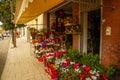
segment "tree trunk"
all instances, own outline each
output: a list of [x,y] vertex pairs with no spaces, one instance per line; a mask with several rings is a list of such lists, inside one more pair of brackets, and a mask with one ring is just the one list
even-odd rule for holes
[[12,36],[12,44],[14,44],[14,30],[12,28],[11,32]]
[[13,46],[14,48],[17,47],[16,44],[16,28],[14,28],[14,35],[12,36],[14,36],[13,40],[14,38],[13,42]]

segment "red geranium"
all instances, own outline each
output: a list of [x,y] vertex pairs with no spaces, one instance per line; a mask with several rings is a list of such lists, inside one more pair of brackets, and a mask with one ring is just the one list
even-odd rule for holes
[[36,34],[36,32],[31,32],[31,36],[35,36]]
[[108,80],[107,76],[104,74],[100,74],[100,78],[101,76],[104,80]]
[[80,79],[84,80],[85,75],[84,74],[80,74],[79,77]]
[[90,66],[86,66],[83,68],[84,70],[89,72],[91,70]]
[[74,69],[79,67],[80,64],[79,63],[75,63],[73,67]]

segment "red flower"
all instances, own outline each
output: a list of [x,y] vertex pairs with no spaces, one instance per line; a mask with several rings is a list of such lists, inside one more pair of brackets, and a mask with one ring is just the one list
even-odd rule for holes
[[91,78],[92,75],[90,74],[87,76]]
[[64,80],[69,80],[66,78],[64,78]]
[[74,67],[74,69],[79,67],[80,64],[79,63],[75,63],[73,67]]
[[69,65],[71,60],[70,59],[66,59],[66,61]]
[[84,74],[85,75],[87,75],[89,73],[85,71]]
[[32,40],[32,43],[35,43],[39,41],[35,39],[36,40]]
[[56,52],[56,57],[59,57],[63,55],[63,52]]
[[80,74],[79,77],[80,79],[84,79],[85,75],[84,74]]
[[107,76],[104,74],[100,74],[100,78],[101,76],[104,80],[108,80]]
[[91,69],[89,66],[85,66],[87,67],[84,67],[84,70],[89,72]]
[[31,32],[31,36],[35,36],[37,34],[35,32]]
[[53,67],[52,65],[48,65],[48,67],[51,73],[50,75],[52,79],[58,78],[60,75]]

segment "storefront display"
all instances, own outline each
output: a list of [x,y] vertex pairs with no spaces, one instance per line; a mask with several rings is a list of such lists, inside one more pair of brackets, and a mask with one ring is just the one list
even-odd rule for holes
[[[80,22],[76,20],[79,19],[75,17],[80,15],[76,14],[75,12],[77,12],[77,9],[75,10],[74,15],[74,17],[72,13],[73,13],[71,10],[70,14],[66,13],[66,10],[63,8],[61,8],[57,10],[48,14],[50,15],[49,18],[50,18],[48,22],[50,25],[49,24],[49,28],[47,31],[43,31],[43,34],[39,35],[38,36],[35,32],[31,32],[32,39],[32,43],[34,46],[34,53],[38,61],[43,63],[45,68],[45,72],[48,73],[48,74],[52,80],[108,80],[106,73],[108,74],[109,73],[109,69],[108,71],[100,64],[99,63],[99,56],[97,55],[90,54],[84,53],[82,56],[77,49],[73,49],[73,45],[79,45],[78,41],[81,31],[81,24],[78,23]],[[77,5],[75,5],[74,7],[79,5],[77,3]],[[91,36],[89,35],[88,35],[89,37]]]
[[[66,34],[80,34],[80,32],[81,28],[80,30],[81,26],[77,24],[73,24],[73,19],[72,15],[66,14],[66,12],[65,14],[63,10],[59,10],[54,13],[55,14],[53,15],[53,13],[52,13],[50,17],[51,17],[52,20],[53,18],[54,17],[54,18],[55,19],[50,21],[51,25],[50,24],[51,28],[52,29],[53,29],[57,32],[63,33]],[[52,18],[52,14],[53,16],[53,17]],[[55,17],[54,15],[56,15]]]
[[[50,32],[52,31],[45,33],[41,35],[34,35],[35,37],[36,38],[31,40],[32,44],[34,47],[34,54],[35,54],[38,61],[43,63],[45,68],[45,72],[49,74],[52,80],[84,80],[88,79],[91,80],[93,79],[96,80],[102,79],[103,80],[108,80],[107,76],[104,74],[103,73],[103,69],[100,65],[99,63],[99,59],[98,57],[91,54],[85,54],[82,56],[78,54],[80,53],[76,50],[71,48],[67,50],[65,45],[64,40],[62,36],[56,37],[55,32]],[[48,39],[46,36],[48,36],[49,35]],[[32,33],[31,36],[33,36]],[[94,61],[95,59],[95,63]],[[94,67],[93,65],[94,63]]]

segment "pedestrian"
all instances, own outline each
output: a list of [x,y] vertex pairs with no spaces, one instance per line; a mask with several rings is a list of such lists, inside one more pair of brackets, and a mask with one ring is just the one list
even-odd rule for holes
[[4,35],[2,33],[2,40],[4,40]]

